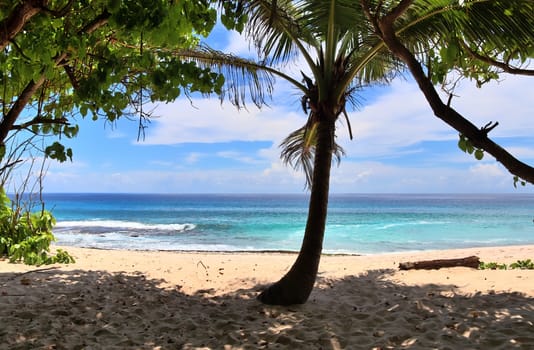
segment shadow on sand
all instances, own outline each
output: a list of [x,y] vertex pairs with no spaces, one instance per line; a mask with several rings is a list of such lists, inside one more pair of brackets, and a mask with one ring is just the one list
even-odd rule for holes
[[204,290],[192,295],[183,294],[178,287],[174,289],[163,288],[161,280],[148,279],[142,274],[109,273],[101,271],[63,271],[59,269],[38,271],[22,274],[9,273],[0,274],[0,349],[258,349],[262,348],[345,349],[508,349],[515,348],[534,349],[534,299],[516,293],[461,295],[455,294],[453,285],[402,286],[385,280],[390,270],[378,270],[340,280],[319,279],[317,286],[307,304],[289,307],[264,306],[255,300],[260,286],[217,296],[213,290]]

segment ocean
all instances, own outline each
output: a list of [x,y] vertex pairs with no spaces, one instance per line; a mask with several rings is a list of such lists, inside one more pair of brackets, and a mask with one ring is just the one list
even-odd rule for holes
[[[151,250],[238,251],[299,251],[307,214],[308,196],[303,194],[60,194],[43,194],[46,206],[58,220],[54,230],[58,245],[110,249]],[[508,245],[534,244],[534,194],[334,194],[330,196],[328,218],[324,244],[324,253],[368,254],[392,252]]]

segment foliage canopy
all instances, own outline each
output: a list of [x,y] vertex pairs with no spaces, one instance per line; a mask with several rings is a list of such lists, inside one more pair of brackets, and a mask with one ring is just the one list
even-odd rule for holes
[[[111,122],[123,116],[140,118],[140,126],[151,114],[141,109],[145,101],[172,101],[184,93],[197,92],[203,93],[220,92],[224,78],[208,69],[198,67],[193,62],[179,60],[171,53],[197,46],[200,37],[208,34],[216,23],[217,11],[210,0],[169,1],[155,0],[122,1],[118,0],[91,0],[77,1],[55,0],[22,0],[0,5],[0,46],[3,50],[0,60],[0,74],[2,114],[0,125],[0,147],[4,147],[6,139],[16,131],[22,130],[39,135],[56,135],[69,138],[77,134],[74,116],[79,113],[82,117],[102,118]],[[62,161],[72,156],[58,144],[52,144],[47,150],[47,156]],[[225,22],[231,27],[239,24],[235,16],[235,6],[223,6]]]

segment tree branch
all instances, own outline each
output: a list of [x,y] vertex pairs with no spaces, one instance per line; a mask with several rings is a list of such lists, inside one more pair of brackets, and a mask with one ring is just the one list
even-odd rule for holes
[[399,18],[410,6],[413,2],[413,0],[402,0],[398,5],[385,16],[384,16],[382,20],[385,24],[390,25],[392,26],[395,20]]
[[496,127],[500,124],[499,123],[498,121],[494,123],[490,121],[489,123],[488,123],[483,127],[481,129],[486,135],[490,132]]
[[79,86],[79,82],[75,75],[75,73],[73,67],[67,64],[65,64],[64,67],[64,69],[70,81],[72,86],[73,86],[74,90],[78,90]]
[[56,18],[65,16],[71,8],[73,3],[73,0],[69,0],[67,4],[62,8],[58,10],[53,10],[48,8],[43,5],[42,10],[47,13],[51,15]]
[[104,10],[100,15],[96,17],[90,22],[83,27],[79,32],[79,34],[90,34],[106,24],[111,16],[111,14],[106,10]]
[[372,15],[370,9],[370,5],[368,0],[361,0],[360,2],[363,13],[364,13],[370,22],[373,26],[374,30],[377,35],[381,36],[380,29],[378,25],[378,11],[375,16]]
[[4,173],[6,169],[10,168],[24,161],[21,159],[19,159],[12,162],[9,162],[4,165],[0,168],[0,174],[2,174]]
[[9,41],[15,37],[23,28],[26,23],[35,15],[42,11],[46,0],[27,0],[21,2],[19,5],[15,7],[8,17],[5,18],[0,24],[0,50],[3,50],[8,45]]
[[22,92],[18,97],[16,101],[10,109],[4,116],[0,125],[0,145],[3,145],[6,138],[8,134],[15,122],[18,118],[28,103],[31,99],[31,98],[44,83],[46,79],[44,75],[41,75],[36,81],[32,80],[28,83]]
[[478,269],[480,262],[479,257],[475,256],[470,256],[468,257],[462,258],[444,259],[428,260],[412,262],[405,262],[399,263],[399,270],[425,269],[429,270],[431,269],[435,269],[455,267],[468,267]]
[[[0,145],[3,145],[6,138],[9,132],[13,127],[16,121],[33,96],[46,80],[44,73],[38,79],[32,80],[28,83],[11,108],[4,116],[0,124]],[[89,34],[106,24],[110,16],[109,12],[105,11],[82,28],[78,33],[80,35]],[[67,53],[61,53],[54,58],[55,64],[57,66],[64,64],[65,59],[68,57]]]
[[9,40],[9,41],[11,44],[12,48],[18,52],[21,56],[23,58],[29,62],[31,61],[31,58],[30,58],[24,53],[22,49],[14,39]]
[[469,139],[475,147],[482,149],[493,156],[498,161],[511,173],[533,184],[534,184],[534,168],[520,161],[500,146],[487,137],[489,131],[482,128],[478,128],[454,109],[443,103],[431,81],[426,75],[421,65],[416,58],[400,41],[394,31],[393,24],[379,19],[378,24],[380,28],[380,35],[382,39],[391,52],[406,64],[408,68],[433,111],[436,116]]
[[70,124],[67,118],[64,118],[52,119],[40,116],[39,116],[19,125],[13,125],[10,130],[18,130],[25,129],[33,125],[38,124],[49,124],[68,125]]
[[501,62],[493,59],[487,56],[482,55],[468,47],[462,40],[460,42],[463,48],[474,58],[483,62],[491,65],[501,69],[505,72],[510,74],[519,75],[534,76],[534,70],[524,69],[513,67],[508,64],[510,63]]

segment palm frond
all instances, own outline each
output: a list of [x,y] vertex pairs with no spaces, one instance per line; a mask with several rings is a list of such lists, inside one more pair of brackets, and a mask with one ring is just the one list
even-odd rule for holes
[[313,170],[314,154],[311,134],[315,132],[316,126],[309,129],[306,125],[289,134],[281,143],[279,147],[282,149],[280,157],[285,164],[290,166],[297,171],[302,170],[306,177],[306,187],[311,188]]
[[[527,25],[534,22],[534,2],[530,0],[496,1],[489,0],[414,0],[408,9],[395,22],[396,33],[406,47],[424,62],[428,62],[429,54],[444,47],[468,45],[474,51],[478,51],[489,57],[503,55],[508,58],[516,58],[523,61],[534,56],[534,26]],[[404,65],[386,50],[383,43],[376,40],[376,36],[362,34],[361,47],[353,57],[351,72],[342,83],[340,89],[348,87],[355,77],[363,83],[376,82],[381,79],[387,82],[404,69]],[[367,1],[374,16],[382,16],[388,13],[397,2],[388,3],[380,0]]]
[[496,1],[480,0],[466,0],[461,2],[452,0],[415,0],[411,7],[402,17],[397,20],[398,33],[405,46],[419,56],[424,57],[434,46],[441,47],[456,45],[460,42],[468,45],[472,48],[485,48],[487,54],[495,56],[508,52],[515,52],[523,58],[534,55],[534,26],[530,25],[534,20],[534,2],[530,0]]
[[[314,1],[299,1],[299,9],[302,13],[301,21],[308,30],[313,33],[317,40],[321,41],[332,40],[337,43],[341,42],[342,38],[348,33],[353,33],[358,34],[366,19],[360,8],[359,4],[351,0],[318,0]],[[329,39],[327,34],[333,30],[336,34],[335,37]],[[352,37],[357,39],[357,36]]]
[[257,62],[253,60],[221,52],[204,45],[191,49],[182,50],[174,53],[174,56],[186,61],[190,61],[195,62],[198,66],[206,68],[219,73],[224,77],[223,89],[220,93],[221,99],[227,98],[229,101],[238,107],[246,107],[246,101],[252,101],[256,106],[260,107],[266,104],[267,100],[272,94],[274,82],[274,75],[276,72],[262,62]]
[[313,35],[302,26],[300,18],[302,13],[294,1],[286,0],[269,1],[263,0],[247,1],[244,10],[249,19],[245,28],[246,35],[251,38],[258,51],[259,55],[270,64],[277,62],[286,62],[295,57],[298,53],[307,54],[302,43],[308,43],[316,47],[317,43]]
[[[285,164],[290,166],[297,171],[301,170],[304,172],[306,179],[306,187],[311,188],[313,177],[313,173],[315,152],[315,148],[317,140],[317,132],[318,122],[312,122],[310,118],[307,124],[288,135],[281,143],[279,147],[282,149],[280,157]],[[345,155],[345,152],[341,146],[335,143],[332,151],[335,161],[339,164],[343,155]]]

